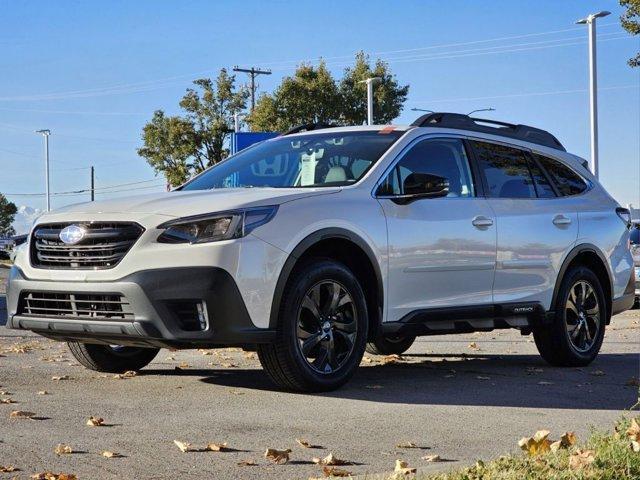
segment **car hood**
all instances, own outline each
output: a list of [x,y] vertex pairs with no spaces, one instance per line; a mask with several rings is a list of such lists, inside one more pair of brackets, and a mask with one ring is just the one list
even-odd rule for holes
[[176,191],[157,194],[148,194],[108,200],[71,205],[51,212],[55,215],[73,213],[91,214],[112,213],[155,214],[173,217],[179,217],[258,206],[279,205],[297,199],[311,196],[335,193],[339,192],[341,188],[328,188],[236,188],[190,191]]

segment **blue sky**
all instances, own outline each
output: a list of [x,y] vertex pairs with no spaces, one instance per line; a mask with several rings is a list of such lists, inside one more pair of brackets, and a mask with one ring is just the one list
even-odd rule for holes
[[[358,49],[387,60],[400,82],[412,86],[405,110],[395,123],[410,123],[417,115],[410,107],[465,113],[474,109],[491,106],[497,109],[486,117],[546,128],[556,135],[572,153],[589,158],[587,30],[573,22],[594,11],[609,10],[614,14],[599,21],[598,35],[601,181],[620,203],[640,205],[640,69],[630,69],[625,61],[640,49],[640,37],[630,38],[618,24],[621,9],[615,0],[460,1],[278,1],[199,1],[19,2],[0,0],[0,193],[43,193],[42,139],[32,132],[43,127],[51,129],[52,192],[67,192],[89,187],[89,165],[95,165],[98,189],[124,183],[143,182],[132,186],[99,190],[98,199],[126,195],[129,188],[142,192],[163,191],[163,183],[136,153],[142,127],[156,108],[177,113],[177,102],[194,77],[214,76],[221,67],[256,65],[273,69],[273,75],[260,77],[260,89],[269,91],[302,60],[314,62],[323,56],[337,76]],[[15,204],[43,208],[44,197],[8,195]],[[54,196],[53,208],[88,199],[88,194]]]

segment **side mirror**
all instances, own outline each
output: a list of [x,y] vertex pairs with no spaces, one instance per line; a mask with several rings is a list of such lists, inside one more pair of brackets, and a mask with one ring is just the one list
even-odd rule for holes
[[448,196],[449,191],[449,182],[447,178],[431,174],[421,173],[412,173],[406,177],[403,184],[404,194],[397,197],[398,202],[405,204],[417,199],[424,198],[436,198]]

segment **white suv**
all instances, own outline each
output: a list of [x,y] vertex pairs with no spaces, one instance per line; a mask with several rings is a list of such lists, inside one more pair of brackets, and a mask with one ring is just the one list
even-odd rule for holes
[[598,354],[610,316],[631,307],[634,300],[633,260],[629,248],[628,215],[588,171],[583,160],[566,152],[556,138],[544,130],[444,113],[425,115],[408,127],[380,126],[318,129],[308,125],[248,148],[196,177],[173,192],[69,206],[38,218],[27,245],[20,249],[10,275],[8,290],[8,328],[32,330],[49,338],[68,342],[76,359],[90,369],[112,372],[140,369],[149,363],[161,347],[184,348],[231,346],[256,349],[265,371],[276,384],[288,390],[313,391],[334,389],[351,378],[365,352],[399,355],[410,347],[416,336],[513,328],[533,335],[541,355],[554,366],[587,365]]

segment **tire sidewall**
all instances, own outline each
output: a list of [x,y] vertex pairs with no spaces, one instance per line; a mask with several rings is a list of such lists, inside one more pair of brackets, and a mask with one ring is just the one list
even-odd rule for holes
[[[608,311],[603,290],[599,280],[595,274],[590,270],[584,267],[579,267],[570,271],[563,280],[559,293],[555,307],[556,311],[556,333],[561,339],[563,345],[571,356],[580,363],[586,364],[592,361],[597,355],[603,342],[606,322],[608,318]],[[595,342],[589,350],[585,352],[578,351],[573,345],[569,338],[569,334],[566,328],[566,317],[565,306],[571,287],[581,280],[587,281],[594,289],[598,302],[601,313],[600,320],[600,328]]]
[[[354,275],[343,265],[331,260],[320,260],[302,266],[288,286],[286,295],[281,309],[279,327],[280,333],[287,345],[287,353],[305,383],[313,389],[323,389],[334,388],[343,384],[350,379],[357,369],[363,356],[366,343],[368,323],[367,307],[363,291]],[[341,284],[349,293],[353,300],[357,317],[357,332],[353,349],[349,358],[339,369],[328,374],[322,374],[312,369],[308,364],[298,346],[297,330],[298,310],[304,296],[312,286],[324,280],[332,280]]]

